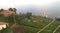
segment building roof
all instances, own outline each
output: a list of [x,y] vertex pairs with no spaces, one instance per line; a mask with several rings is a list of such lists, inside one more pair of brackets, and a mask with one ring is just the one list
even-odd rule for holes
[[44,13],[40,13],[39,15],[44,17],[46,15]]
[[4,10],[3,13],[4,14],[10,14],[12,12],[8,10]]
[[6,22],[0,22],[0,25],[9,24]]
[[0,13],[6,16],[9,15],[10,15],[15,12],[9,10],[5,10]]

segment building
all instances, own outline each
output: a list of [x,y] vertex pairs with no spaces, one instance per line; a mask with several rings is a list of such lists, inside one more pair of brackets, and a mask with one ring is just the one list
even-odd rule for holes
[[48,16],[43,12],[44,13],[40,13],[39,16],[46,17]]
[[0,22],[0,30],[3,30],[1,29],[6,28],[6,25],[10,24],[6,22]]
[[11,15],[12,13],[16,13],[15,12],[7,10],[4,10],[0,12],[0,14],[3,14],[5,16]]
[[45,16],[44,12],[42,13],[41,13],[38,15],[44,17]]

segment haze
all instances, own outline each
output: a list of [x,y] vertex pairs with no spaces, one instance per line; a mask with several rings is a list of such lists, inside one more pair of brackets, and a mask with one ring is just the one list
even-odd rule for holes
[[59,13],[60,15],[60,0],[0,0],[0,8],[7,9],[11,7],[13,7],[17,8],[18,11],[16,12],[28,12],[28,11],[33,13],[34,14],[38,15],[40,12],[45,12],[46,14],[46,15],[54,17],[59,16],[60,16]]

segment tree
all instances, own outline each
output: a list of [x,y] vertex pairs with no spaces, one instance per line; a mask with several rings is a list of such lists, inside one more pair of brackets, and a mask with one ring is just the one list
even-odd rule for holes
[[32,13],[28,12],[27,11],[26,16],[29,20],[32,15]]
[[12,13],[14,24],[12,26],[16,24],[16,12],[16,8],[9,8],[9,10],[15,12],[15,13]]
[[12,11],[16,13],[16,10],[18,9],[14,8],[9,8],[9,11]]
[[9,8],[9,11],[13,11],[13,8]]
[[0,12],[4,11],[4,9],[0,9]]
[[60,17],[56,17],[54,18],[58,21],[60,21]]
[[13,11],[15,12],[16,15],[16,10],[18,9],[14,8],[13,7]]
[[3,14],[1,14],[2,10],[3,11],[5,10],[1,8],[0,10],[0,21],[2,22],[3,21],[7,21],[3,19],[5,19],[5,18]]
[[[1,13],[3,10],[4,12],[4,9],[0,9],[0,12]],[[3,17],[3,14],[1,14],[0,15],[0,17]]]
[[15,14],[13,14],[13,16],[15,24],[16,24],[16,15],[15,17],[16,12],[16,8],[13,8],[13,12],[14,10]]
[[9,8],[9,10],[15,12],[15,14],[13,13],[12,15],[15,23],[16,23],[15,16],[16,12],[16,8]]

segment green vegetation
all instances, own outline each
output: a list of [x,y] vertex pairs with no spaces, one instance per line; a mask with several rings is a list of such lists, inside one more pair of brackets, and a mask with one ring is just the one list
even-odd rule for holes
[[60,24],[60,22],[58,21],[53,22],[50,26],[49,26],[40,33],[42,33],[46,32],[47,33],[52,33]]
[[59,27],[55,33],[59,33],[60,32],[60,28]]
[[[9,27],[8,25],[7,28],[4,29],[4,27],[0,32],[1,33],[6,33],[13,32],[13,29],[11,28],[10,27],[16,23],[22,25],[24,25],[24,33],[36,33],[47,25],[54,20],[52,18],[48,18],[39,16],[32,15],[32,13],[29,13],[29,12],[25,14],[18,14],[16,13],[16,9],[14,8],[10,8],[8,9],[15,12],[15,14],[12,14],[8,16],[0,15],[0,22],[8,22],[9,23]],[[58,27],[56,26],[60,25],[60,21],[56,20],[53,22],[53,23],[46,28],[41,32],[39,33],[53,33],[53,31]],[[2,10],[0,10],[2,13],[3,8]],[[56,32],[58,32],[57,30]]]

